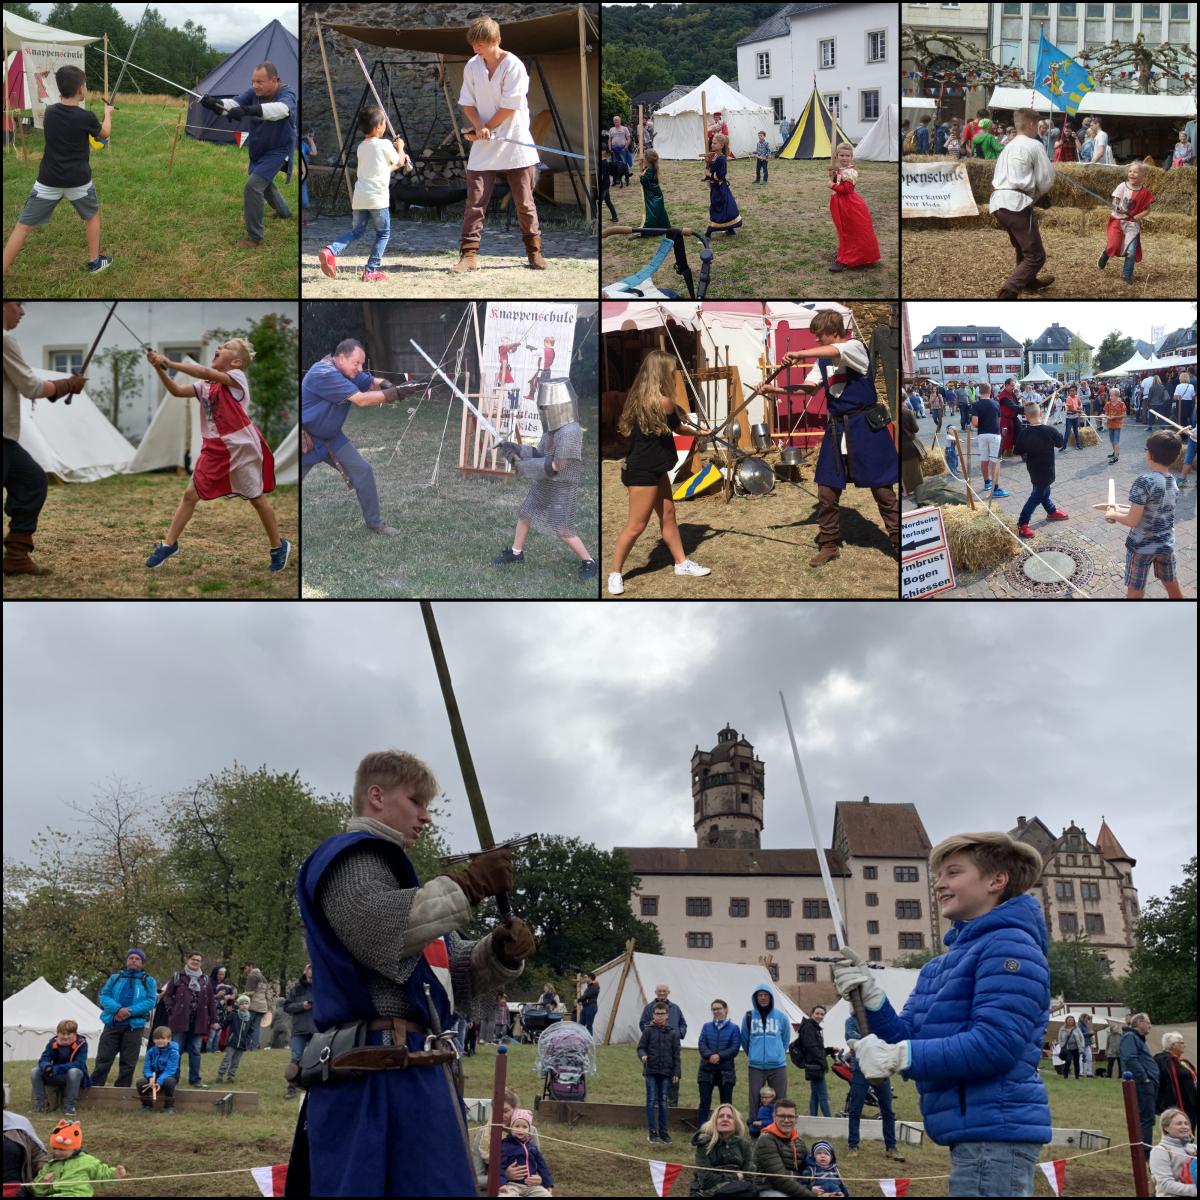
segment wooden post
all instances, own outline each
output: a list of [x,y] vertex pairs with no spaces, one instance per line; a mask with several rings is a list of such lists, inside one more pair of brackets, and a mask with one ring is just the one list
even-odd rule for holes
[[[948,430],[948,436],[953,436],[957,448],[960,465],[963,465],[963,456],[961,443],[957,429],[950,427]],[[973,496],[967,478],[967,471],[964,465],[963,470],[964,482],[966,486],[966,491],[969,507],[973,512],[975,508]]]
[[631,938],[627,941],[622,969],[614,998],[612,1003],[603,1041],[606,1046],[610,1044],[616,1017],[625,984],[633,959],[635,940]]
[[707,118],[706,95],[702,89],[701,95],[702,117],[702,139],[703,157],[706,163],[709,149],[707,130]]
[[591,165],[589,157],[590,115],[587,102],[587,92],[586,33],[584,7],[581,3],[577,7],[580,68],[582,125],[583,129],[582,149],[584,158],[584,176],[587,181],[584,187],[586,217],[590,222],[593,218],[591,188],[593,180],[589,176]]
[[[342,136],[334,91],[329,71],[323,35],[321,31],[318,16],[314,14],[313,18],[316,29],[319,48],[337,137],[340,151],[342,145]],[[343,174],[347,195],[352,204],[353,198],[353,193],[348,168]]]
[[18,113],[16,120],[16,126],[18,130],[23,162],[28,162],[29,158],[23,120],[23,110],[11,110]]
[[110,96],[109,87],[109,70],[108,47],[108,36],[106,31],[104,37],[104,46],[103,51],[104,55],[103,72],[103,93],[106,98]]
[[487,1196],[497,1197],[500,1184],[500,1165],[503,1112],[506,1085],[507,1065],[507,1049],[502,1037],[497,1050],[490,1118]]
[[440,84],[445,100],[452,130],[460,153],[465,160],[468,156],[468,152],[464,144],[449,93],[444,56],[438,53],[437,61]]
[[179,113],[173,139],[172,144],[168,169],[169,176],[173,170],[173,165],[176,149],[186,110],[184,110]]
[[638,139],[639,153],[644,164],[644,155],[645,151],[644,142],[644,105],[638,105]]

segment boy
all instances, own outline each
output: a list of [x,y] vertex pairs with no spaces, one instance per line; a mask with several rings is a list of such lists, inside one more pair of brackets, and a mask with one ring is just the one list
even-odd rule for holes
[[1125,578],[1127,598],[1143,598],[1151,564],[1170,598],[1183,598],[1183,592],[1177,580],[1174,535],[1174,515],[1178,486],[1170,468],[1180,452],[1183,443],[1175,432],[1160,431],[1149,435],[1146,444],[1147,471],[1136,478],[1131,486],[1127,511],[1118,506],[1107,511],[1106,521],[1131,528],[1125,544],[1127,549]]
[[4,250],[3,270],[6,275],[33,227],[48,224],[60,199],[67,198],[85,223],[88,253],[87,270],[96,274],[111,265],[112,257],[100,254],[100,218],[99,205],[90,169],[90,137],[105,141],[110,135],[112,105],[104,105],[104,123],[82,106],[87,94],[84,72],[80,68],[68,65],[57,69],[55,79],[60,95],[59,102],[46,107],[44,115],[44,150],[36,181]]
[[244,1051],[251,1048],[254,1032],[254,1024],[250,1010],[250,996],[244,993],[238,996],[236,1011],[228,1018],[229,1030],[225,1053],[216,1074],[216,1084],[222,1084],[227,1080],[231,1084],[235,1083],[237,1069]]
[[93,1196],[95,1192],[90,1181],[127,1177],[124,1165],[110,1167],[82,1151],[82,1131],[78,1121],[64,1119],[57,1124],[49,1139],[49,1159],[29,1187],[29,1191],[36,1196],[70,1195],[75,1196]]
[[642,1033],[637,1050],[642,1063],[645,1082],[648,1141],[653,1144],[672,1142],[668,1129],[669,1114],[667,1093],[669,1084],[678,1084],[681,1073],[680,1036],[667,1025],[668,1005],[660,1000],[654,1004],[652,1022]]
[[553,1181],[550,1170],[539,1148],[530,1141],[532,1129],[530,1119],[514,1114],[510,1124],[510,1131],[501,1141],[500,1175],[504,1179],[508,1179],[507,1170],[514,1166],[525,1172],[518,1181],[509,1181],[499,1188],[498,1196],[541,1197],[552,1196]]
[[374,234],[374,241],[361,278],[365,282],[383,282],[389,277],[379,269],[390,235],[389,182],[392,173],[410,166],[403,140],[397,136],[394,143],[385,139],[386,118],[382,108],[370,104],[360,115],[359,125],[364,137],[357,150],[357,169],[352,201],[354,224],[348,233],[319,250],[318,256],[322,272],[331,279],[336,277],[336,256],[369,230]]
[[759,1106],[753,1120],[748,1123],[748,1131],[751,1138],[758,1139],[763,1129],[773,1123],[776,1094],[773,1088],[768,1085],[762,1087],[759,1091]]
[[152,1111],[155,1098],[160,1091],[164,1097],[164,1114],[175,1114],[174,1092],[179,1080],[181,1065],[181,1054],[179,1045],[172,1040],[171,1030],[165,1025],[154,1028],[152,1035],[152,1044],[147,1048],[143,1069],[143,1079],[137,1083],[137,1090],[141,1098],[141,1112],[146,1115]]
[[1119,183],[1112,193],[1113,207],[1107,224],[1106,245],[1099,257],[1098,267],[1103,270],[1111,256],[1124,256],[1123,279],[1128,284],[1132,284],[1134,264],[1142,260],[1141,235],[1141,219],[1154,200],[1153,194],[1143,186],[1145,167],[1141,160],[1129,163],[1126,181]]
[[802,1184],[816,1194],[826,1196],[849,1196],[848,1191],[837,1170],[835,1154],[830,1142],[822,1140],[813,1143],[806,1160]]
[[761,174],[761,182],[765,184],[768,182],[768,168],[770,149],[766,139],[765,131],[758,131],[758,139],[753,152],[756,162],[755,183],[758,183]]
[[972,407],[971,426],[978,434],[980,465],[984,481],[984,493],[994,487],[993,497],[1004,498],[1010,494],[999,487],[999,479],[1001,464],[1001,416],[999,404],[991,395],[991,384],[984,383],[979,385],[978,396]]
[[80,1089],[92,1086],[87,1069],[88,1046],[86,1038],[78,1035],[78,1023],[67,1018],[58,1023],[55,1037],[48,1042],[36,1066],[30,1071],[35,1113],[46,1112],[46,1087],[63,1088],[63,1115],[72,1120],[76,1114],[76,1101]]
[[1042,861],[1037,849],[1000,831],[950,836],[932,849],[929,865],[941,914],[951,927],[943,938],[948,952],[926,963],[902,1012],[898,1015],[856,953],[845,947],[839,952],[846,961],[833,967],[834,982],[843,998],[858,986],[873,1030],[854,1046],[859,1067],[867,1078],[885,1078],[898,1071],[917,1083],[926,1131],[935,1143],[951,1147],[950,1196],[1032,1196],[1037,1159],[1051,1136],[1049,1099],[1039,1072],[1043,1031],[1049,1018],[1050,976],[1046,953],[1049,938],[1039,901],[1028,893],[1041,876]]
[[1110,443],[1109,464],[1119,462],[1121,432],[1126,412],[1126,407],[1118,387],[1113,386],[1108,391],[1108,397],[1104,405],[1103,416]]
[[1037,137],[1037,114],[1028,108],[1016,111],[1014,119],[1015,136],[1002,150],[997,158],[992,180],[993,192],[989,202],[989,211],[1006,230],[1016,254],[1016,264],[1012,273],[996,293],[999,299],[1016,299],[1022,289],[1039,290],[1050,286],[1055,281],[1052,275],[1037,275],[1047,260],[1032,206],[1053,187],[1054,173],[1044,147]]
[[1024,456],[1032,485],[1032,490],[1021,511],[1018,521],[1019,536],[1030,538],[1036,536],[1028,524],[1038,503],[1043,506],[1049,520],[1067,520],[1069,515],[1056,507],[1050,495],[1050,490],[1055,478],[1055,450],[1064,447],[1063,436],[1056,429],[1042,424],[1043,409],[1037,400],[1024,404],[1026,423],[1018,432],[1015,445],[1015,453]]

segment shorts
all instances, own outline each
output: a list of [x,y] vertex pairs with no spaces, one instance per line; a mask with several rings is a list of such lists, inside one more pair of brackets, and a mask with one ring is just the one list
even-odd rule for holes
[[1155,576],[1161,583],[1176,582],[1176,558],[1174,550],[1159,552],[1152,554],[1144,554],[1131,550],[1127,550],[1125,576],[1125,585],[1139,591],[1144,590],[1147,583],[1151,564],[1153,564]]
[[664,477],[665,472],[657,472],[636,466],[632,467],[624,466],[621,472],[621,481],[625,487],[659,487],[659,481]]
[[1001,435],[997,433],[979,433],[978,438],[979,454],[981,463],[989,461],[998,462],[1000,458],[1001,444]]
[[[21,225],[35,226],[48,224],[59,199],[44,199],[31,190],[18,220]],[[86,194],[80,199],[69,201],[82,220],[87,221],[99,213],[99,202],[93,183]]]
[[1110,425],[1107,430],[1110,443],[1114,448],[1119,445],[1121,434],[1121,426],[1114,427]]

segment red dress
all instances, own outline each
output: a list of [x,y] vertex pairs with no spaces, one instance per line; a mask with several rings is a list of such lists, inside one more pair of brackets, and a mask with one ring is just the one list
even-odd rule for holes
[[[1126,202],[1125,219],[1119,219],[1110,215],[1107,226],[1107,236],[1106,253],[1111,257],[1117,257],[1123,254],[1128,231],[1125,222],[1135,219],[1145,212],[1153,202],[1154,197],[1144,185]],[[1140,233],[1140,225],[1138,225],[1135,249],[1135,262],[1142,262],[1142,249]]]
[[839,179],[833,187],[830,204],[831,215],[838,233],[838,246],[837,261],[847,267],[865,266],[879,261],[881,257],[869,210],[865,202],[857,193],[853,180],[845,177],[845,173],[839,173]]
[[[201,499],[209,500],[230,496],[254,499],[275,489],[273,455],[245,408],[224,384],[201,380],[193,386],[200,403],[203,439],[201,452],[194,467],[193,484]],[[249,396],[244,374],[236,370],[229,373],[241,386],[243,401]]]

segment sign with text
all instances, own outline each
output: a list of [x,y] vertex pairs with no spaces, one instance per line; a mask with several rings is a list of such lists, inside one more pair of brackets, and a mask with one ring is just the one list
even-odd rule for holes
[[965,164],[961,162],[946,161],[941,162],[901,163],[902,197],[902,218],[926,217],[945,218],[977,215],[978,209],[972,191]]
[[927,506],[902,513],[902,529],[901,544],[903,560],[925,554],[937,549],[946,547],[945,531],[940,506]]
[[939,592],[953,589],[955,585],[953,568],[948,548],[943,546],[935,551],[903,561],[901,567],[901,599],[925,598]]
[[63,45],[39,42],[21,42],[21,52],[25,91],[25,102],[23,107],[31,109],[35,128],[42,128],[45,108],[61,100],[54,73],[61,67],[71,65],[83,70],[85,66],[84,45]]

